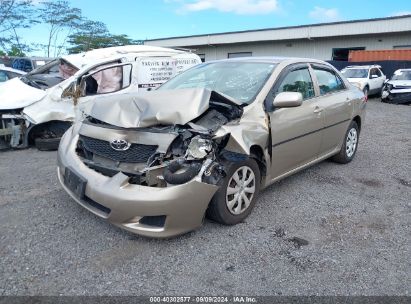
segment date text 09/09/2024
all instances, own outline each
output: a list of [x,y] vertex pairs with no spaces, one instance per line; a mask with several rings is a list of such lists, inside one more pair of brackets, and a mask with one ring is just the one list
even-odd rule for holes
[[159,297],[149,297],[150,303],[257,303],[256,297],[240,296],[227,297],[225,296],[198,296],[194,297],[186,296],[174,296],[170,297],[166,296]]

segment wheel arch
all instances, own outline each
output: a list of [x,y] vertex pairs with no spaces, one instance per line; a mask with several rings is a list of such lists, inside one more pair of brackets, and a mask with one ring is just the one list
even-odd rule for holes
[[353,120],[353,121],[357,123],[360,133],[361,131],[361,124],[362,120],[361,122],[361,117],[358,115],[354,117]]
[[45,130],[49,130],[58,133],[58,135],[62,136],[66,130],[70,127],[72,123],[67,121],[62,121],[52,120],[54,121],[50,121],[30,126],[27,131],[25,135],[25,143],[28,147],[28,145],[33,145],[36,137],[42,132]]
[[254,145],[250,147],[250,157],[256,160],[256,161],[258,165],[259,166],[261,179],[267,175],[267,166],[264,155],[264,151],[261,146],[257,145]]

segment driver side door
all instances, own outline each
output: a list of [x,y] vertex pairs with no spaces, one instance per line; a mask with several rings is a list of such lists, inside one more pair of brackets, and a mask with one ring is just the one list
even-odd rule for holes
[[133,63],[123,63],[119,64],[107,64],[94,68],[81,77],[78,82],[80,97],[78,97],[76,109],[76,118],[81,120],[84,118],[85,114],[89,112],[94,102],[98,102],[98,98],[101,96],[111,96],[119,93],[120,91],[125,92],[132,90],[132,81]]
[[269,111],[271,130],[272,152],[272,161],[271,174],[272,178],[277,178],[316,159],[319,155],[322,138],[322,129],[324,125],[323,109],[316,91],[311,73],[307,64],[298,64],[284,71],[274,86],[271,96],[272,100],[278,94],[282,92],[300,92],[303,96],[303,101],[301,106],[290,108],[275,108]]

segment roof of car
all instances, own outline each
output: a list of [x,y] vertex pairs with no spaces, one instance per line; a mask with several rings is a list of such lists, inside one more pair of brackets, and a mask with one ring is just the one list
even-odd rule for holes
[[288,57],[263,56],[259,57],[245,57],[231,58],[206,62],[206,63],[215,62],[236,62],[234,61],[243,62],[256,62],[275,63],[277,64],[281,62],[296,63],[302,63],[306,62],[319,63],[329,65],[327,62],[320,60],[310,58]]
[[125,46],[113,47],[98,49],[93,50],[82,53],[76,54],[70,54],[61,57],[78,68],[80,68],[86,65],[100,62],[107,58],[116,57],[120,58],[130,56],[137,56],[145,54],[152,54],[152,56],[167,56],[188,53],[184,51],[167,48],[143,45],[127,45]]
[[362,69],[377,68],[381,68],[381,66],[379,65],[353,65],[351,66],[347,66],[344,68],[352,69],[356,69],[360,68]]

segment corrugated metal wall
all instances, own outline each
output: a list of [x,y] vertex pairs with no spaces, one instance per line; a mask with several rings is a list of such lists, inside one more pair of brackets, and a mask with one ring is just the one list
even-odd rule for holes
[[392,49],[398,45],[407,45],[411,44],[411,32],[406,33],[378,34],[374,35],[327,38],[318,38],[311,40],[305,39],[281,41],[257,42],[219,45],[215,46],[185,46],[188,48],[195,49],[196,53],[201,54],[205,54],[206,61],[218,59],[224,59],[228,57],[228,53],[247,52],[252,52],[254,56],[275,56],[298,57],[305,57],[326,60],[332,60],[332,48],[364,47],[368,50],[377,50]]

